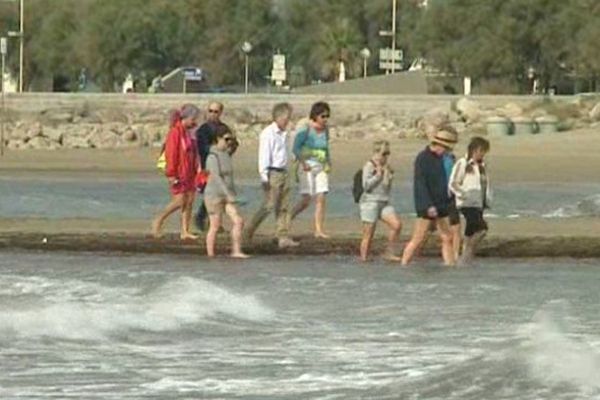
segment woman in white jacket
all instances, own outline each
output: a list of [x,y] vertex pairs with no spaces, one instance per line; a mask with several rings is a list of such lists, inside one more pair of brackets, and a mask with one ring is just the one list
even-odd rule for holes
[[477,246],[486,234],[488,229],[487,224],[483,217],[483,210],[490,207],[492,194],[489,177],[485,168],[484,158],[490,149],[490,142],[480,137],[473,137],[468,146],[467,155],[456,162],[452,170],[449,182],[449,190],[455,195],[457,207],[466,219],[465,236],[461,260],[462,264],[472,261]]

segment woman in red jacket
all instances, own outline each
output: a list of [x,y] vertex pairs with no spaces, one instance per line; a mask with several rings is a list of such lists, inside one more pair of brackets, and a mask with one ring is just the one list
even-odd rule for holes
[[200,111],[197,107],[191,104],[186,104],[172,115],[171,127],[165,142],[165,149],[166,167],[165,174],[168,180],[172,199],[159,216],[152,222],[152,232],[155,237],[159,237],[162,226],[167,217],[181,208],[181,231],[180,236],[182,240],[199,238],[190,232],[192,209],[196,191],[196,184],[195,179],[200,167],[197,152],[195,137],[193,133],[197,125]]

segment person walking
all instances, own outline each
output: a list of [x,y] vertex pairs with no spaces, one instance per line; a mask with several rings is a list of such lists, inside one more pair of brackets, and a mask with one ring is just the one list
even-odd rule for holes
[[468,264],[473,260],[477,246],[488,232],[488,226],[483,216],[483,211],[491,205],[492,193],[488,172],[485,165],[484,158],[490,149],[489,141],[480,137],[473,137],[468,146],[467,155],[457,161],[453,168],[449,184],[449,188],[456,197],[457,207],[465,218],[466,222],[462,254],[459,260],[460,264]]
[[278,103],[273,107],[272,114],[273,122],[264,129],[259,136],[258,169],[264,194],[264,200],[251,219],[245,233],[247,240],[251,240],[256,230],[268,215],[274,212],[277,222],[277,229],[276,233],[279,248],[295,247],[300,244],[288,236],[290,223],[289,202],[289,194],[290,190],[289,173],[288,136],[287,127],[291,118],[293,109],[289,103]]
[[[224,110],[224,105],[220,102],[213,101],[208,104],[206,112],[206,121],[195,132],[200,162],[202,169],[205,169],[206,160],[215,134],[218,127],[223,126],[227,127],[227,125],[220,120]],[[195,218],[195,224],[198,229],[202,231],[205,229],[207,212],[204,202],[204,199],[200,199],[200,203]],[[198,192],[203,193],[205,187],[200,187]]]
[[309,116],[310,120],[309,124],[300,128],[296,135],[293,146],[293,152],[301,168],[300,187],[301,200],[295,206],[292,213],[292,220],[307,208],[314,197],[316,205],[314,220],[315,231],[313,236],[326,239],[330,237],[324,230],[324,225],[326,206],[326,196],[329,191],[329,173],[331,169],[331,160],[330,156],[328,122],[330,115],[330,106],[325,102],[317,102],[312,105]]
[[440,129],[432,138],[429,145],[417,155],[414,166],[414,200],[417,217],[413,229],[412,237],[406,245],[402,257],[402,265],[407,265],[412,259],[416,251],[420,248],[427,237],[429,225],[431,221],[435,222],[442,244],[442,256],[445,265],[454,265],[455,261],[449,224],[448,213],[450,202],[442,157],[445,152],[452,149],[456,140],[456,134]]
[[206,244],[207,254],[210,258],[215,256],[216,237],[222,222],[222,216],[224,212],[228,215],[232,222],[231,237],[232,244],[231,257],[236,258],[249,258],[241,249],[241,236],[244,222],[237,207],[237,196],[234,182],[233,167],[230,152],[230,143],[236,139],[227,126],[221,125],[216,128],[211,149],[207,156],[206,167],[208,174],[208,181],[204,193],[206,205],[209,217],[209,228],[206,237]]
[[185,240],[189,239],[194,240],[199,238],[191,233],[190,228],[192,209],[196,191],[196,176],[199,171],[199,164],[195,136],[191,133],[196,128],[200,111],[197,107],[191,104],[185,104],[179,111],[175,111],[172,115],[171,127],[166,139],[164,150],[166,162],[165,174],[168,180],[170,190],[172,197],[170,202],[158,216],[152,222],[152,232],[154,237],[160,237],[164,221],[174,212],[181,209],[181,226],[180,239]]
[[401,261],[401,257],[395,255],[395,247],[402,228],[402,223],[391,204],[390,197],[393,175],[393,170],[389,167],[390,146],[388,141],[380,140],[373,144],[373,154],[370,160],[366,162],[362,170],[362,183],[363,191],[359,203],[361,220],[363,225],[362,238],[360,246],[360,257],[361,261],[367,261],[377,221],[381,220],[388,225],[389,229],[387,250],[384,258],[390,261]]

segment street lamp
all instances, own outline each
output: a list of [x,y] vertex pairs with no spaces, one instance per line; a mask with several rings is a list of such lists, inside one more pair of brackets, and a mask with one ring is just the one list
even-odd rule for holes
[[20,23],[20,31],[9,31],[8,34],[9,37],[19,37],[19,92],[22,93],[23,91],[23,82],[24,60],[24,0],[19,0],[20,10],[20,15],[19,19]]
[[252,51],[253,47],[251,43],[247,41],[246,41],[242,44],[241,49],[244,53],[245,57],[245,94],[248,94],[248,90],[249,64],[249,53]]
[[396,38],[396,20],[397,0],[392,0],[392,27],[391,31],[385,30],[378,31],[380,36],[391,36],[392,40],[391,51],[392,51],[391,56],[391,73],[395,73],[395,60]]
[[7,38],[3,37],[0,40],[1,67],[2,81],[1,104],[2,121],[0,123],[0,156],[4,156],[4,150],[5,142],[4,138],[5,134],[4,130],[5,116],[5,68],[5,59],[7,52]]
[[363,59],[363,78],[366,78],[367,76],[367,61],[371,54],[370,50],[369,49],[365,47],[360,52],[360,54]]

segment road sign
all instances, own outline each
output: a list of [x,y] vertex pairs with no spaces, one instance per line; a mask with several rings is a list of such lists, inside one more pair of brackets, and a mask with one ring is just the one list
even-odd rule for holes
[[397,49],[392,52],[392,48],[381,48],[383,49],[379,49],[379,57],[381,61],[392,61],[392,57],[395,61],[402,61],[403,59],[403,52],[401,49]]
[[273,67],[271,73],[271,80],[276,82],[281,83],[286,80],[287,76],[286,71],[285,60],[285,55],[281,54],[274,54],[273,57]]
[[392,48],[383,48],[379,50],[379,68],[383,70],[400,70],[401,68],[403,57],[403,50],[399,49],[392,51]]
[[7,54],[7,40],[5,37],[1,37],[3,38],[0,38],[0,54],[5,55]]

